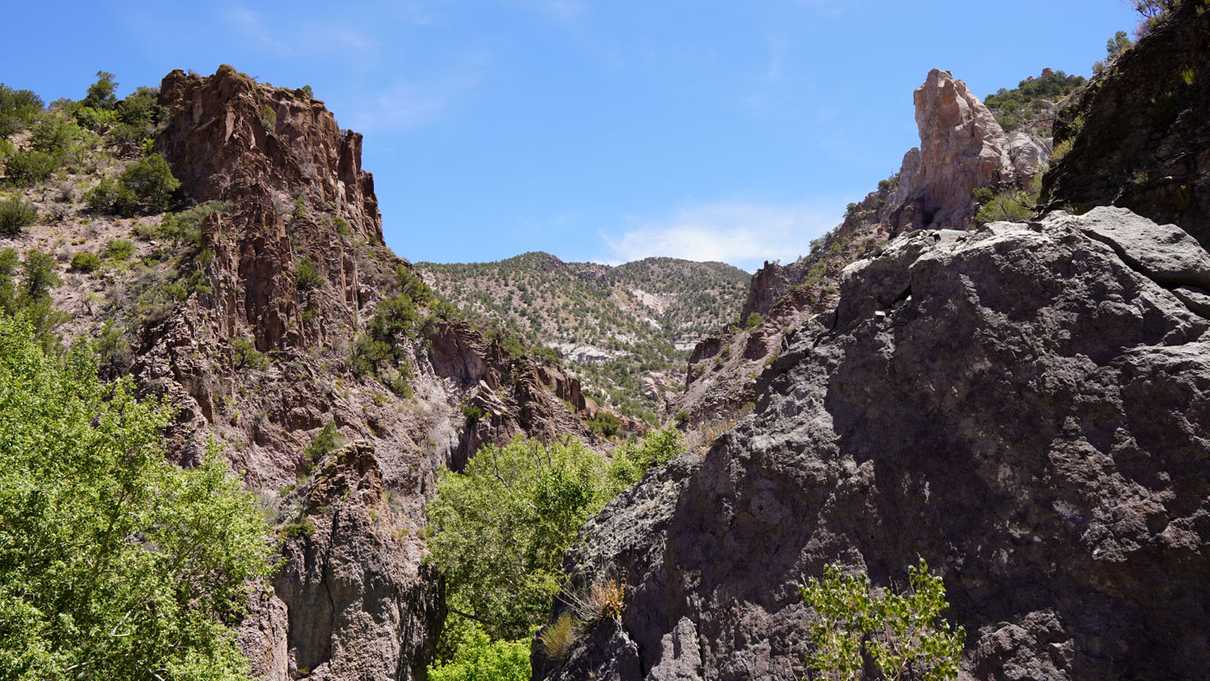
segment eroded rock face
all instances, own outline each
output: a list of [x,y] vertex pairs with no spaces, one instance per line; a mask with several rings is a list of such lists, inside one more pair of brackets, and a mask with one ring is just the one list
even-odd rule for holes
[[[182,465],[196,465],[212,437],[234,470],[272,513],[284,561],[270,592],[257,594],[238,635],[258,678],[271,681],[306,678],[327,681],[422,679],[444,616],[438,579],[422,566],[424,509],[441,466],[459,467],[481,445],[521,435],[549,438],[568,432],[591,439],[581,419],[590,411],[577,381],[556,366],[513,353],[467,324],[434,318],[399,338],[395,349],[411,371],[404,390],[353,370],[350,350],[380,301],[398,291],[397,271],[411,267],[383,245],[371,177],[360,168],[360,135],[340,130],[330,112],[302,92],[273,88],[224,67],[208,78],[169,73],[160,92],[169,122],[158,142],[191,199],[225,204],[201,223],[201,237],[184,263],[193,269],[187,295],[163,311],[162,319],[145,322],[132,370],[144,390],[161,394],[179,411],[170,435],[172,456]],[[344,446],[332,452],[306,452],[329,423]],[[486,391],[499,409],[476,421],[462,411]]]
[[[1201,679],[1210,663],[1210,631],[1203,616],[1210,606],[1210,457],[1210,321],[1169,289],[1205,290],[1200,267],[1185,267],[1187,253],[1158,257],[1165,245],[1131,246],[1158,227],[1117,209],[1096,209],[1084,217],[1057,213],[1036,224],[997,223],[973,232],[925,230],[897,238],[881,255],[848,267],[835,313],[815,317],[792,332],[781,355],[759,381],[756,413],[719,439],[703,459],[684,456],[618,499],[587,525],[567,562],[579,589],[603,574],[619,575],[628,587],[621,627],[600,624],[565,661],[537,661],[538,679],[732,679],[802,679],[810,614],[796,586],[834,560],[865,569],[877,585],[903,579],[903,569],[922,555],[944,577],[953,616],[968,632],[962,679]],[[630,651],[638,652],[639,668],[622,665]],[[1172,251],[1187,251],[1187,240],[1173,239]]]
[[972,191],[980,187],[1008,187],[1026,181],[1039,170],[1045,154],[1026,134],[1009,139],[993,115],[967,87],[948,72],[934,68],[914,95],[917,125],[922,145],[908,152],[902,165],[898,190],[890,200],[889,220],[898,231],[923,228],[964,228],[974,215]]
[[1060,114],[1055,126],[1055,142],[1072,144],[1070,151],[1045,175],[1044,196],[1051,208],[1065,207],[1080,211],[1096,205],[1120,205],[1160,223],[1175,223],[1195,237],[1205,247],[1210,247],[1210,15],[1202,2],[1190,0],[1173,11],[1172,18],[1117,58],[1105,72],[1091,81]]

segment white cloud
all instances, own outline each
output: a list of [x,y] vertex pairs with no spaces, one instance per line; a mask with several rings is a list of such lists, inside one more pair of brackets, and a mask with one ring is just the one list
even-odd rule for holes
[[616,235],[602,234],[607,250],[606,262],[624,262],[655,256],[665,256],[701,261],[724,261],[752,272],[766,260],[792,261],[809,252],[810,242],[838,224],[845,201],[834,202],[806,203],[714,202],[685,208],[663,219],[640,221]]
[[363,59],[378,50],[379,44],[371,35],[350,26],[324,22],[300,24],[269,22],[258,12],[242,5],[232,5],[225,11],[225,19],[230,26],[252,44],[263,50],[279,56],[288,57],[311,56],[329,54],[347,54],[356,59]]
[[422,79],[397,81],[381,93],[360,97],[351,119],[351,127],[363,132],[406,131],[426,125],[444,114],[450,106],[476,88],[481,80],[486,61],[481,55],[467,59],[440,75]]

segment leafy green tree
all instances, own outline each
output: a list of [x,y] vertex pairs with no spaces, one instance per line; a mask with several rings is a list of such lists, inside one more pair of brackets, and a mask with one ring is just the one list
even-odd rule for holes
[[889,589],[873,590],[866,573],[846,574],[838,564],[826,565],[822,579],[811,578],[802,591],[804,602],[814,610],[817,619],[811,624],[810,636],[814,649],[807,661],[819,678],[843,681],[862,679],[867,655],[872,660],[885,680],[951,681],[956,678],[965,635],[962,627],[952,627],[940,614],[948,607],[942,578],[930,573],[927,563],[922,559],[908,570],[909,588],[901,594]]
[[511,641],[492,641],[480,627],[472,624],[466,627],[456,643],[456,652],[449,662],[430,666],[428,670],[429,681],[528,681],[530,677],[530,641],[526,639]]
[[1133,46],[1133,41],[1130,39],[1125,31],[1117,31],[1113,37],[1107,40],[1106,47],[1107,57],[1111,60],[1115,59],[1121,54]]
[[138,401],[129,378],[108,385],[98,380],[91,354],[78,348],[61,360],[42,351],[28,322],[0,314],[0,456],[0,679],[110,678],[140,680],[246,680],[248,664],[239,651],[230,626],[243,614],[251,581],[268,574],[267,530],[254,502],[211,450],[203,466],[182,471],[166,460],[161,432],[171,419],[171,412],[157,401]]
[[116,92],[117,84],[114,74],[102,70],[96,73],[97,80],[89,86],[85,98],[80,102],[83,106],[95,109],[114,109],[117,104]]
[[166,160],[162,155],[155,153],[143,158],[127,167],[121,177],[121,185],[134,196],[136,201],[136,210],[149,213],[159,213],[169,209],[173,195],[180,186],[180,181],[174,177]]
[[478,451],[462,473],[440,472],[437,493],[427,507],[432,562],[446,578],[448,607],[453,615],[480,623],[488,635],[496,640],[516,640],[528,636],[532,629],[543,622],[562,583],[562,555],[572,544],[581,525],[607,502],[610,492],[603,459],[576,440],[547,444],[518,438],[503,447],[487,446]]
[[29,127],[43,109],[43,101],[34,92],[27,90],[14,90],[0,83],[0,138],[7,137],[18,131]]

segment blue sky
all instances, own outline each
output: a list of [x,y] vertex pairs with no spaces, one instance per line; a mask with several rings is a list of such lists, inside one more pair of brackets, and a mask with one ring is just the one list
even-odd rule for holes
[[1086,75],[1109,35],[1136,23],[1125,0],[1019,0],[997,3],[950,0],[733,0],[401,0],[379,3],[257,3],[47,2],[8,4],[0,82],[37,91],[47,99],[81,96],[97,68],[116,72],[123,91],[157,82],[173,67],[212,73],[222,62],[280,86],[310,85],[343,125],[365,133],[365,166],[375,174],[387,241],[397,253],[412,260],[481,261],[542,249],[569,260],[621,261],[652,255],[726,260],[751,270],[764,259],[792,259],[838,220],[846,203],[858,199],[897,169],[902,154],[917,141],[911,94],[933,66],[950,69],[981,97],[1048,67]]

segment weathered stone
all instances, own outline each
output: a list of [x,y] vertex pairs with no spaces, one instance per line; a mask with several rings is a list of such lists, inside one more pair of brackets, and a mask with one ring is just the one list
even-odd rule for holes
[[1179,2],[1168,19],[1112,62],[1111,66],[1080,90],[1062,110],[1055,125],[1055,144],[1071,143],[1070,151],[1050,169],[1044,180],[1044,199],[1051,208],[1067,207],[1079,213],[1097,205],[1123,206],[1158,223],[1175,223],[1210,248],[1210,16],[1201,0]]
[[[656,472],[589,522],[567,561],[578,589],[603,574],[621,575],[628,591],[621,626],[642,655],[642,674],[615,673],[611,679],[655,679],[655,670],[676,669],[677,679],[802,679],[811,615],[796,586],[834,560],[867,570],[877,585],[902,580],[904,568],[923,556],[945,579],[952,617],[968,631],[962,678],[1124,681],[1137,678],[1200,679],[1210,660],[1202,614],[1210,607],[1210,457],[1210,322],[1194,313],[1173,293],[1091,234],[1117,212],[1088,216],[1053,215],[1035,224],[998,223],[976,232],[915,231],[847,269],[832,325],[804,325],[788,335],[780,355],[759,379],[756,413],[719,438],[703,459],[689,454]],[[588,641],[545,678],[575,678],[574,673],[599,668],[608,655]]]
[[891,197],[888,213],[890,222],[898,231],[934,227],[962,228],[966,226],[974,214],[973,190],[980,187],[1010,187],[1029,179],[1033,175],[1019,175],[1017,168],[1027,169],[1040,163],[1042,149],[1027,138],[1017,140],[1015,161],[1010,154],[1012,143],[989,110],[969,91],[964,83],[945,71],[934,69],[914,95],[917,125],[922,146],[905,156],[896,193]]

